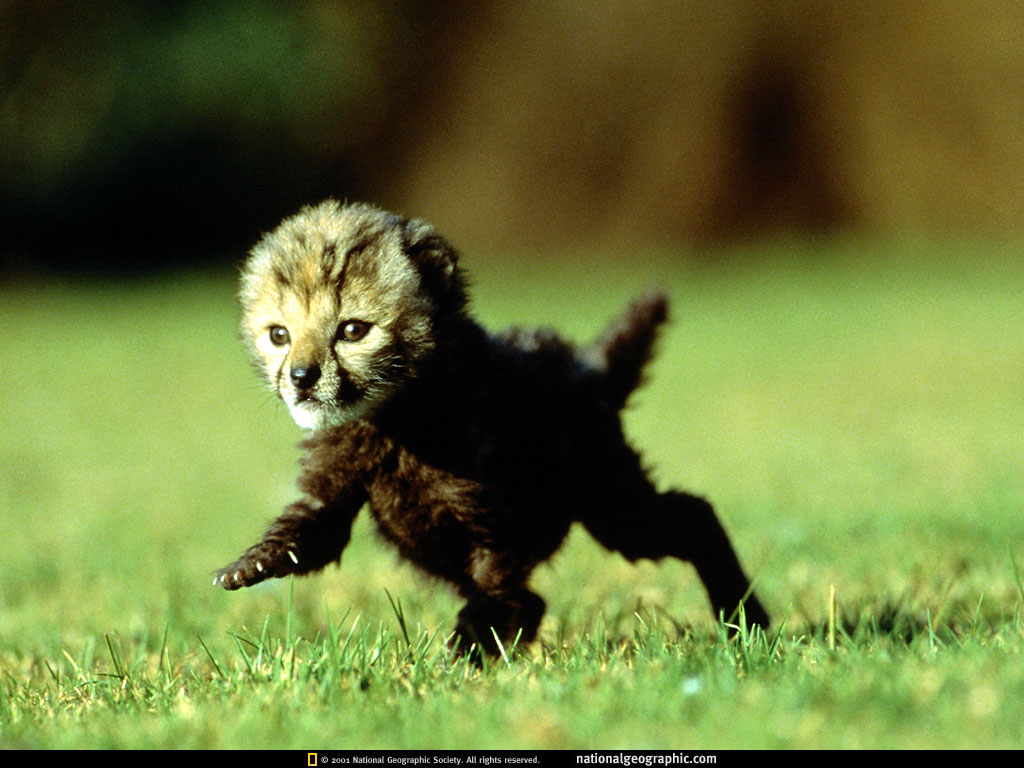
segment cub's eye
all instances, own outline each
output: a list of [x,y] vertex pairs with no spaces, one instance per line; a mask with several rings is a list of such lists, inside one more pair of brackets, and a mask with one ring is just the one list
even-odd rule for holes
[[279,326],[274,326],[269,329],[269,337],[272,343],[276,346],[286,346],[290,341],[290,336],[286,328]]
[[339,333],[339,338],[345,341],[356,342],[364,338],[370,329],[371,324],[363,321],[349,321],[341,325]]

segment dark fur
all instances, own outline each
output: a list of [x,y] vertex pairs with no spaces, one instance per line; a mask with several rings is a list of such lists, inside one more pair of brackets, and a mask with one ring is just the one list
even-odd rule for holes
[[[436,319],[438,349],[407,384],[371,416],[320,432],[304,443],[307,452],[299,485],[305,497],[289,506],[254,547],[221,571],[217,582],[232,590],[267,578],[315,571],[340,558],[356,515],[365,502],[384,535],[404,556],[428,572],[452,583],[467,601],[458,618],[455,638],[464,649],[475,643],[491,654],[498,650],[491,630],[502,640],[533,640],[544,611],[544,601],[526,586],[532,569],[558,550],[573,522],[580,522],[602,545],[632,560],[670,556],[693,562],[706,587],[714,610],[731,616],[750,588],[712,507],[703,499],[677,491],[657,492],[622,434],[619,411],[640,379],[659,325],[666,317],[666,300],[661,294],[641,298],[592,346],[578,350],[549,332],[515,330],[492,337],[465,313],[461,277],[449,267],[435,281],[423,280],[440,306]],[[769,616],[751,594],[745,604],[747,622],[768,625]],[[429,264],[434,247],[419,255],[414,244],[404,244],[417,268],[437,276]]]

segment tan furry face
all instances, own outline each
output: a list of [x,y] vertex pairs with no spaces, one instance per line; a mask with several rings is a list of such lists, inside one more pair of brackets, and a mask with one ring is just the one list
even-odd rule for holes
[[[436,347],[433,336],[436,307],[425,285],[423,266],[410,255],[425,236],[440,240],[423,222],[405,220],[365,205],[342,206],[331,200],[289,218],[253,248],[241,276],[242,333],[259,371],[287,406],[299,426],[316,431],[367,415],[416,374],[417,365]],[[454,257],[447,248],[447,274],[454,272]]]

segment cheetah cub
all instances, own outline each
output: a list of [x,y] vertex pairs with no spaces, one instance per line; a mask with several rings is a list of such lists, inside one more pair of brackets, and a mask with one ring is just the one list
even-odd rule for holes
[[261,541],[219,572],[214,582],[232,591],[273,577],[314,572],[341,557],[359,510],[365,503],[384,536],[421,569],[451,583],[465,599],[451,643],[463,651],[499,652],[497,641],[533,641],[545,609],[544,601],[527,587],[531,571],[559,548],[574,521],[581,523],[602,545],[632,560],[673,556],[693,563],[716,611],[731,616],[743,599],[748,623],[769,623],[710,504],[680,491],[657,492],[624,438],[619,413],[640,379],[659,325],[667,318],[666,298],[656,294],[639,298],[594,343],[579,349],[546,330],[488,333],[468,314],[465,282],[453,249],[427,222],[396,216],[365,204],[343,205],[330,200],[288,218],[252,249],[241,278],[242,334],[255,365],[300,426],[310,431],[299,486],[304,495],[271,524]]

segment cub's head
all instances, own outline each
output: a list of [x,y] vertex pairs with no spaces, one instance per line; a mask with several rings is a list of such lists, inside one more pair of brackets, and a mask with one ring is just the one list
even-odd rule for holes
[[252,249],[243,270],[241,285],[242,334],[257,368],[287,406],[299,426],[318,431],[370,413],[416,375],[438,347],[438,336],[447,322],[463,314],[466,294],[453,249],[427,224],[419,220],[407,220],[364,204],[342,205],[330,199],[286,219]]

